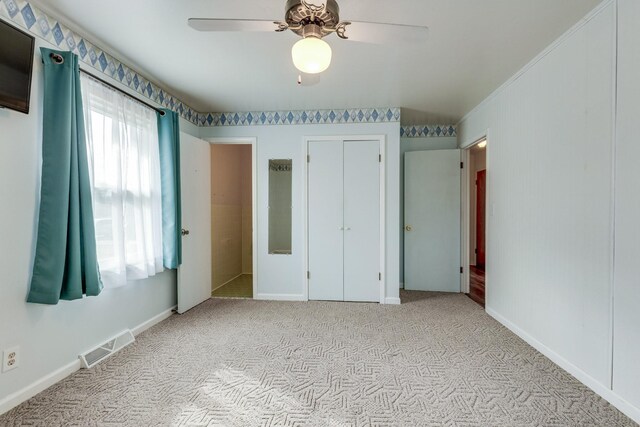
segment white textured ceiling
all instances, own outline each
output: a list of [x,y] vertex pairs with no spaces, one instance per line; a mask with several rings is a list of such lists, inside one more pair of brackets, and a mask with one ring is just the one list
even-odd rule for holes
[[167,89],[199,111],[238,111],[372,107],[396,106],[403,108],[404,124],[455,122],[475,106],[598,4],[599,0],[339,0],[342,19],[422,25],[430,27],[429,41],[423,46],[395,45],[382,46],[343,41],[333,35],[326,39],[333,47],[333,63],[317,85],[299,88],[296,83],[297,74],[290,57],[291,46],[297,39],[293,33],[200,33],[187,26],[187,19],[192,17],[227,18],[283,19],[285,0],[35,0],[36,4]]

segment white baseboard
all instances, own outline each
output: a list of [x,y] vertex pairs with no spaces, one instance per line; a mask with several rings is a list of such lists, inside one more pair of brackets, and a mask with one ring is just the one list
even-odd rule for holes
[[19,391],[8,396],[0,401],[0,415],[10,410],[31,398],[77,371],[81,368],[81,363],[79,359],[58,369]]
[[175,310],[177,309],[177,306],[173,306],[175,307],[170,308],[148,320],[135,327],[131,330],[135,337],[136,336],[159,323],[173,315]]
[[618,395],[612,390],[598,381],[594,378],[543,344],[516,325],[492,309],[487,307],[485,312],[506,327],[556,364],[565,370],[597,394],[603,398],[637,423],[640,423],[640,408],[635,407],[630,403]]
[[[0,401],[0,415],[12,409],[74,373],[81,368],[81,361],[78,359],[50,373],[19,391],[8,396]],[[173,307],[163,312],[144,322],[132,329],[132,334],[137,335],[166,319],[171,316],[176,307]]]
[[258,294],[254,296],[254,300],[275,301],[307,301],[303,295],[287,294]]
[[[299,301],[306,302],[307,300],[303,295],[287,294],[259,294],[254,296],[254,300],[273,301]],[[385,298],[384,304],[397,305],[401,304],[400,298]]]

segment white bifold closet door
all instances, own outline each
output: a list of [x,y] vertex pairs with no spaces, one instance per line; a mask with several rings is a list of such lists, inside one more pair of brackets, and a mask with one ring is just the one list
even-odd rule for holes
[[344,264],[344,301],[380,302],[380,274],[381,270],[380,243],[380,146],[378,141],[344,141]]
[[344,301],[343,275],[344,241],[343,174],[343,145],[341,141],[311,141],[309,145],[308,217],[309,253],[309,300],[333,300]]
[[380,302],[380,186],[380,145],[378,141],[309,141],[309,161],[309,300]]

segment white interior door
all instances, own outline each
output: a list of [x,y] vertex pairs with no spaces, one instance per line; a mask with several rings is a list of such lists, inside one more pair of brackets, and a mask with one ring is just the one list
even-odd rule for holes
[[342,141],[310,141],[308,147],[310,159],[308,167],[308,205],[309,248],[308,252],[309,266],[309,300],[329,300],[344,301],[343,279],[344,246],[343,237],[344,220],[343,213],[343,146]]
[[460,150],[437,150],[431,151],[409,152],[405,154],[405,239],[404,264],[405,289],[410,290],[452,292],[460,292],[460,243],[461,187]]
[[344,141],[344,297],[344,301],[373,302],[380,302],[380,163],[379,159],[380,151],[380,141]]
[[182,201],[182,227],[189,233],[182,236],[182,264],[178,270],[178,312],[182,314],[211,297],[212,263],[211,224],[211,163],[210,144],[187,134],[181,132],[181,157],[180,161],[181,173]]

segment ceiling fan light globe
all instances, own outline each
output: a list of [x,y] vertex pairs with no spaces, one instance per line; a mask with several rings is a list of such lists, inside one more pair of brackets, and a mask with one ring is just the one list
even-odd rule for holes
[[308,74],[317,74],[322,72],[330,67],[332,56],[332,50],[328,43],[321,39],[316,37],[307,37],[294,44],[292,51],[292,57],[294,64],[299,71]]

